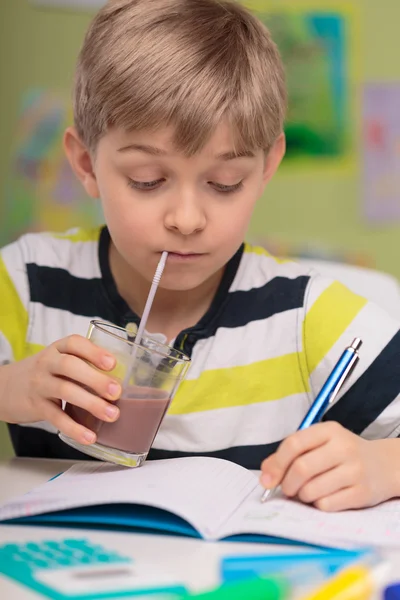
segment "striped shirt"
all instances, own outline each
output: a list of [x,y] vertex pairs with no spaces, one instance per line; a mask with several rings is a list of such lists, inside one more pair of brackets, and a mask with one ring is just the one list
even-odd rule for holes
[[[243,244],[226,266],[221,282],[209,309],[196,325],[180,333],[173,344],[193,358],[189,373],[173,400],[148,458],[165,458],[189,455],[205,455],[226,458],[249,468],[259,468],[260,462],[274,450],[282,439],[295,431],[342,351],[357,336],[363,340],[358,366],[325,417],[368,439],[396,437],[400,434],[400,341],[399,324],[376,305],[349,291],[346,287],[294,262],[277,260],[263,249]],[[75,230],[62,234],[26,234],[0,252],[0,364],[17,361],[36,353],[56,340],[74,333],[86,335],[90,318],[97,318],[122,326],[139,320],[119,294],[111,272],[108,258],[110,237],[106,226],[89,231]],[[9,426],[17,455],[67,458],[87,458],[62,442],[47,422]]]

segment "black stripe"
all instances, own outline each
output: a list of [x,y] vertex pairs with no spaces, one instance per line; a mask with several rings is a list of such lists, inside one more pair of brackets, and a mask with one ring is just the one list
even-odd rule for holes
[[[59,439],[57,435],[39,429],[14,425],[9,425],[10,433],[16,455],[40,458],[51,458],[75,460],[92,460],[90,457],[72,448]],[[280,442],[275,442],[262,445],[240,446],[215,451],[195,453],[162,450],[151,448],[148,460],[154,460],[195,456],[202,456],[219,458],[231,461],[249,469],[259,469],[262,461],[276,450]]]
[[30,262],[27,267],[31,301],[43,304],[48,307],[68,311],[74,314],[89,317],[97,316],[112,321],[115,316],[114,312],[105,297],[103,284],[100,278],[85,279],[74,276],[64,269],[37,265]]
[[24,427],[13,424],[8,424],[9,431],[15,454],[19,457],[44,458],[49,458],[73,460],[92,460],[90,457],[78,451],[64,443],[56,434],[46,431],[31,427]]
[[263,460],[276,451],[281,441],[261,445],[239,446],[213,451],[197,452],[187,452],[169,451],[151,448],[148,459],[155,460],[195,456],[201,456],[218,458],[230,461],[249,469],[258,470]]
[[[253,321],[265,319],[275,314],[303,307],[305,293],[310,276],[300,276],[294,279],[283,277],[276,277],[260,288],[253,288],[247,291],[228,292],[235,278],[244,254],[244,243],[226,265],[222,279],[209,309],[196,325],[180,332],[175,341],[175,347],[180,348],[183,342],[185,351],[190,357],[196,341],[214,336],[219,327],[233,328],[244,326]],[[128,321],[138,322],[138,318],[131,310],[119,294],[111,272],[109,261],[109,247],[111,240],[108,229],[104,227],[101,232],[99,246],[99,259],[104,286],[111,303],[115,306],[119,315],[124,315],[124,327]]]
[[[326,414],[323,420],[333,420],[338,422],[348,429],[360,435],[370,424],[374,422],[400,393],[400,332],[399,330],[369,367],[343,396]],[[398,422],[393,424],[393,429],[400,424],[400,415]]]
[[[262,320],[277,314],[303,306],[305,291],[309,280],[309,276],[300,276],[294,279],[276,277],[260,288],[253,288],[247,291],[224,292],[225,300],[214,301],[212,308],[197,325],[183,332],[179,337],[185,335],[193,337],[193,341],[213,336],[219,327],[233,328],[244,326],[253,321]],[[74,276],[64,269],[37,265],[30,262],[27,267],[31,301],[43,304],[48,307],[68,311],[74,314],[89,317],[97,316],[112,321],[123,319],[122,313],[116,314],[115,308],[106,295],[104,283],[101,278],[84,279]]]
[[276,314],[299,308],[303,306],[306,288],[310,278],[309,276],[300,276],[296,278],[291,279],[284,277],[276,277],[268,282],[263,286],[259,288],[253,288],[247,291],[236,291],[229,294],[226,308],[218,323],[218,327],[234,328],[244,326],[253,321],[262,320],[270,317]]
[[214,314],[212,319],[202,320],[195,326],[184,331],[180,334],[176,341],[180,343],[182,339],[185,339],[183,348],[184,352],[190,356],[196,342],[201,339],[206,339],[215,335],[218,329],[222,327],[228,328],[243,327],[251,322],[266,319],[276,314],[295,309],[301,308],[304,304],[304,298],[310,276],[300,276],[294,279],[283,277],[276,277],[259,288],[252,288],[247,291],[237,291],[228,293],[224,303],[220,306],[219,311]]

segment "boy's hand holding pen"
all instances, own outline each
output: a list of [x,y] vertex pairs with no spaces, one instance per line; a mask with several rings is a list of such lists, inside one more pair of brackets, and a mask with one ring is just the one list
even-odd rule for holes
[[286,496],[299,498],[303,502],[312,504],[324,511],[336,511],[374,505],[392,497],[393,477],[389,474],[387,455],[387,440],[366,440],[346,429],[336,422],[328,422],[319,423],[327,408],[331,404],[358,361],[358,350],[363,342],[357,337],[350,346],[344,351],[299,427],[298,431],[284,440],[275,453],[262,462],[261,484],[267,489],[262,498],[263,502],[275,495],[278,486]]

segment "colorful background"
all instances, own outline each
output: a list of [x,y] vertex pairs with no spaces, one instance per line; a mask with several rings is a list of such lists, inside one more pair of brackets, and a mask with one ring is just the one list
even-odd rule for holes
[[286,68],[289,102],[288,117],[285,130],[287,142],[287,160],[300,157],[340,157],[348,152],[348,129],[349,121],[348,98],[348,50],[346,42],[346,28],[349,24],[345,15],[340,13],[327,13],[316,10],[301,10],[297,12],[276,12],[270,16],[266,13],[260,13],[261,18],[268,26],[278,46]]

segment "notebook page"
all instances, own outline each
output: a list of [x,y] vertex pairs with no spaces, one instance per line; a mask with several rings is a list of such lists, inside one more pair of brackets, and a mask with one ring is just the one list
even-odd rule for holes
[[220,535],[224,537],[231,535],[243,533],[250,533],[272,535],[314,544],[343,548],[352,548],[368,545],[384,547],[400,547],[400,500],[392,500],[376,507],[359,510],[354,510],[335,513],[326,513],[309,506],[285,498],[281,496],[261,504],[260,500],[263,490],[259,486],[242,505],[238,511],[233,515],[221,530]]
[[137,469],[131,469],[103,463],[83,464],[74,465],[64,474],[5,504],[0,510],[0,520],[29,516],[42,513],[98,504],[129,503],[143,504],[167,510],[183,518],[199,531],[203,537],[212,538],[216,531],[252,491],[257,484],[256,476],[238,465],[224,460],[204,457],[190,457],[146,462],[144,466]]

